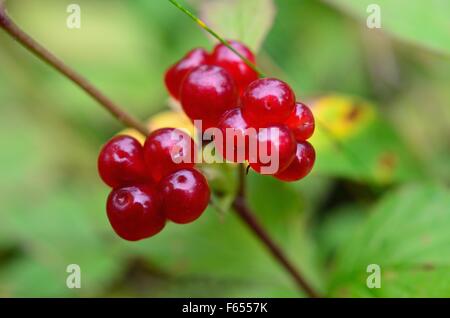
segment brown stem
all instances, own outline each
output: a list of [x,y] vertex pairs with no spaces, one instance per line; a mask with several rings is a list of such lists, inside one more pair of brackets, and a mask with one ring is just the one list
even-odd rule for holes
[[[8,16],[3,6],[3,1],[0,0],[0,27],[31,52],[72,81],[81,88],[120,121],[125,125],[136,129],[145,135],[148,135],[148,130],[146,126],[108,98],[87,80],[68,66],[29,36],[16,25]],[[311,297],[318,297],[318,295],[291,263],[280,248],[274,242],[249,209],[245,200],[245,175],[244,169],[240,175],[240,186],[238,195],[233,204],[236,211],[241,218],[269,250],[277,261],[289,272],[296,283],[303,290]]]
[[33,39],[16,25],[9,17],[1,1],[0,2],[0,27],[4,29],[7,33],[31,52],[61,73],[77,85],[106,109],[115,117],[126,126],[133,127],[145,135],[149,134],[146,126],[134,117],[125,111],[118,105],[111,100],[95,87],[85,78],[72,69]]
[[320,296],[288,258],[281,248],[274,241],[255,216],[248,206],[245,194],[245,168],[243,164],[241,164],[239,178],[239,183],[238,194],[233,203],[233,207],[239,216],[247,225],[250,229],[263,243],[278,263],[289,273],[299,289],[305,292],[310,298],[317,298]]

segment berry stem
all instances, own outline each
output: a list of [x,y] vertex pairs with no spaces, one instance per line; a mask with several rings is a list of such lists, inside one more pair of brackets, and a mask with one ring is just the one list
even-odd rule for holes
[[183,6],[176,0],[167,0],[170,2],[181,11],[184,13],[199,25],[203,29],[215,38],[229,49],[240,58],[244,61],[244,63],[257,73],[258,73],[259,77],[265,77],[265,74],[257,66],[244,56],[241,54],[226,41],[222,37],[209,27],[207,26],[205,22],[200,19],[194,14],[189,10]]
[[[10,36],[36,56],[76,84],[121,122],[127,126],[134,128],[145,135],[149,134],[147,127],[103,94],[100,90],[93,86],[90,82],[68,66],[37,42],[17,26],[9,17],[4,7],[2,0],[0,0],[0,28],[4,29]],[[275,243],[267,232],[255,217],[253,212],[248,207],[245,197],[245,168],[241,166],[239,193],[233,203],[233,207],[241,218],[255,234],[267,248],[278,262],[289,272],[299,288],[303,290],[311,297],[318,297],[318,295],[296,268],[292,264],[278,245]],[[176,1],[168,0],[177,5]],[[239,55],[232,47],[229,48]],[[222,39],[221,42],[228,46]]]
[[233,207],[239,216],[247,225],[255,235],[265,246],[276,260],[291,276],[298,288],[306,293],[309,297],[314,298],[320,297],[316,290],[315,290],[301,273],[288,258],[281,248],[274,241],[255,216],[255,213],[252,212],[247,203],[245,193],[245,178],[246,174],[244,165],[240,164],[238,195],[237,196],[233,203]]
[[85,78],[68,66],[27,34],[10,19],[2,2],[0,0],[0,28],[4,29],[8,34],[32,53],[59,72],[64,75],[82,89],[93,98],[116,118],[126,126],[133,127],[145,135],[147,135],[148,131],[147,127],[133,116],[123,110],[119,105],[115,103],[94,86]]

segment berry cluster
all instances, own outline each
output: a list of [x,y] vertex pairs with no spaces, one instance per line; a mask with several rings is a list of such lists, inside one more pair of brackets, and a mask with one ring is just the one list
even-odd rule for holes
[[[246,160],[255,171],[261,173],[269,164],[259,149],[269,149],[265,155],[277,154],[278,168],[270,174],[283,181],[294,181],[305,177],[311,170],[315,160],[315,151],[311,144],[305,141],[313,135],[315,124],[313,114],[305,104],[296,101],[295,94],[288,84],[275,78],[258,78],[258,74],[236,54],[223,44],[217,44],[211,54],[201,48],[194,49],[166,71],[165,82],[170,95],[180,102],[184,111],[191,120],[202,120],[202,129],[217,127],[225,137],[229,131],[233,134],[233,138],[215,139],[216,150],[228,161],[235,162]],[[237,41],[228,41],[232,47],[251,62],[255,64],[255,57],[249,48]],[[256,129],[257,133],[253,135],[248,133],[250,128]],[[245,142],[239,146],[237,138],[243,138]],[[251,149],[252,142],[256,147]]]
[[[166,72],[165,82],[170,95],[181,103],[183,110],[192,121],[202,121],[202,131],[215,128],[223,138],[214,135],[214,141],[217,152],[228,161],[235,162],[248,161],[251,168],[260,173],[269,174],[283,181],[293,181],[301,179],[309,173],[315,161],[315,150],[306,140],[314,133],[314,117],[309,108],[296,100],[294,92],[285,82],[272,78],[259,78],[258,73],[224,44],[217,44],[211,54],[200,48],[192,50]],[[143,146],[131,136],[121,135],[112,138],[101,150],[98,160],[98,170],[103,181],[113,189],[107,199],[107,216],[115,232],[124,239],[134,241],[153,236],[163,229],[167,220],[182,224],[191,222],[200,217],[209,203],[210,189],[205,178],[194,166],[197,148],[191,137],[182,131],[174,128],[164,128],[153,131],[147,138]],[[244,44],[230,40],[230,45],[249,61],[255,63],[254,54]],[[273,163],[266,161],[277,157],[277,168],[269,173],[264,169]],[[239,144],[238,139],[245,141]]]
[[98,170],[103,181],[113,189],[107,198],[107,216],[115,232],[124,239],[134,241],[150,237],[160,232],[164,227],[167,220],[182,224],[191,222],[197,219],[207,207],[210,197],[210,192],[208,184],[204,176],[194,168],[194,153],[195,145],[191,137],[179,130],[172,128],[163,128],[155,131],[147,137],[143,147],[134,137],[123,135],[116,136],[103,146],[98,159]]

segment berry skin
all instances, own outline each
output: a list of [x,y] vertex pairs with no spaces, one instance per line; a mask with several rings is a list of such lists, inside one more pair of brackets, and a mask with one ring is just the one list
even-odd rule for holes
[[144,146],[144,158],[153,179],[158,181],[167,175],[177,170],[185,168],[190,168],[194,167],[196,146],[191,137],[181,130],[173,128],[163,128],[154,131],[148,136]]
[[312,170],[315,160],[315,151],[312,145],[308,141],[304,141],[298,143],[295,157],[293,161],[286,169],[275,175],[276,178],[280,180],[290,182],[299,180],[305,177]]
[[[227,160],[233,162],[242,162],[248,158],[249,146],[249,139],[247,131],[250,127],[243,117],[240,108],[235,108],[224,113],[219,122],[217,127],[221,130],[222,136],[222,141],[219,137],[215,139],[216,150]],[[230,154],[226,153],[230,151]]]
[[196,48],[187,53],[180,61],[170,67],[167,71],[165,75],[165,83],[170,95],[176,99],[180,99],[179,98],[181,83],[188,73],[198,66],[208,64],[209,59],[209,55],[207,51],[201,48]]
[[216,126],[221,115],[227,110],[236,107],[237,101],[237,95],[234,81],[226,70],[218,66],[206,65],[198,67],[189,73],[182,84],[180,97],[182,106],[186,114],[193,120],[202,120],[203,129]]
[[161,209],[161,202],[158,194],[153,187],[145,185],[138,185],[127,187],[114,189],[110,194],[107,201],[107,216],[115,232],[125,240],[134,241],[150,237],[160,232],[165,226],[166,219]]
[[243,116],[249,123],[257,127],[265,127],[282,123],[287,119],[294,109],[295,105],[295,95],[291,88],[284,82],[273,78],[263,78],[255,81],[250,84],[245,91],[242,97]]
[[[248,66],[245,63],[241,58],[223,44],[221,43],[216,45],[211,55],[211,63],[222,67],[228,71],[235,81],[240,96],[249,84],[258,78],[258,74]],[[241,43],[237,41],[228,41],[228,43],[242,55],[254,64],[255,62],[255,57],[251,50]]]
[[168,219],[176,223],[183,224],[189,223],[200,217],[208,205],[210,197],[210,190],[207,182],[204,176],[196,170],[192,169],[183,169],[177,171],[161,180],[158,186],[159,192],[162,198],[162,204],[165,215]]
[[143,154],[143,149],[140,143],[134,138],[129,136],[121,135],[113,138],[106,144],[103,147],[98,158],[98,167],[99,175],[106,184],[113,188],[126,185],[148,181],[150,179],[146,171]]
[[285,125],[278,125],[260,129],[256,137],[257,152],[254,146],[255,142],[251,140],[250,145],[249,165],[258,173],[273,175],[287,168],[294,159],[296,150],[296,144],[295,139],[291,131]]
[[314,117],[309,107],[302,103],[297,102],[294,110],[289,117],[285,123],[292,131],[297,141],[300,142],[309,139],[313,135],[315,127],[315,122]]

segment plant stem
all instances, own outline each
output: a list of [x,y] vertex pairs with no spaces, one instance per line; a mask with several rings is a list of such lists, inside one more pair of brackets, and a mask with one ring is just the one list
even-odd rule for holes
[[257,66],[244,56],[241,54],[234,48],[225,40],[218,34],[213,30],[207,26],[205,22],[204,22],[196,16],[190,11],[186,8],[181,5],[177,0],[169,0],[172,4],[198,24],[199,26],[215,38],[229,49],[245,62],[244,63],[252,69],[257,73],[258,73],[259,77],[265,77],[264,73]]
[[126,126],[133,127],[146,136],[148,132],[147,127],[133,116],[123,110],[120,106],[115,103],[94,86],[85,78],[65,64],[64,62],[55,56],[18,27],[9,17],[1,1],[0,4],[0,28],[4,29],[7,33],[31,52],[65,76],[77,85],[93,98],[121,122]]
[[[0,28],[4,29],[7,33],[28,50],[42,60],[80,87],[106,109],[116,118],[124,124],[137,130],[148,136],[148,130],[146,126],[112,101],[83,77],[68,66],[29,36],[14,23],[9,17],[4,9],[2,0],[0,0]],[[241,166],[239,193],[233,203],[233,207],[241,218],[268,249],[274,257],[287,271],[292,277],[299,288],[305,291],[308,296],[313,297],[318,297],[317,293],[307,282],[300,273],[295,268],[278,245],[272,239],[262,225],[258,222],[253,213],[249,208],[245,199],[245,169]]]
[[288,272],[300,290],[304,291],[309,297],[314,298],[320,297],[319,295],[306,279],[288,258],[281,248],[277,245],[257,219],[247,204],[245,192],[245,168],[242,163],[240,166],[238,195],[233,203],[233,207],[239,216],[247,225],[257,238],[262,242],[272,255],[277,262]]

